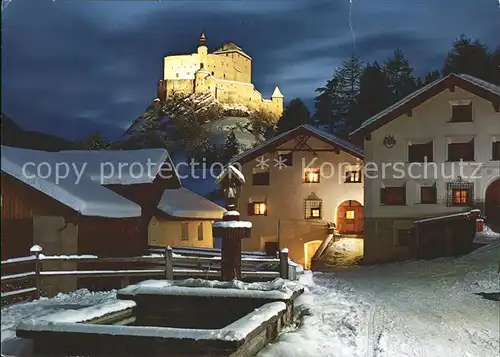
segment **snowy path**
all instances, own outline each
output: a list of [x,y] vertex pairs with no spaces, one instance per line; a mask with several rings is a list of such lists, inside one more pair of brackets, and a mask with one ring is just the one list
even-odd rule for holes
[[500,250],[498,243],[460,259],[445,259],[429,262],[417,262],[358,268],[325,274],[305,275],[302,280],[311,292],[304,296],[304,305],[310,308],[312,315],[306,318],[305,325],[298,330],[282,335],[280,342],[267,348],[259,356],[312,356],[415,357],[483,357],[498,356],[500,351],[500,303],[485,299],[475,293],[500,293],[497,261]]

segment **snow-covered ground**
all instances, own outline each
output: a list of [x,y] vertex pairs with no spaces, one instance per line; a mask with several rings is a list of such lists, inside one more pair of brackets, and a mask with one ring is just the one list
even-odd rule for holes
[[[279,341],[260,351],[259,357],[299,356],[372,357],[436,356],[443,357],[481,357],[498,356],[500,345],[500,302],[487,299],[481,294],[500,293],[499,277],[497,272],[500,255],[500,243],[496,241],[477,250],[467,256],[455,259],[445,258],[429,261],[418,261],[375,266],[366,266],[343,270],[333,273],[317,273],[305,272],[299,281],[308,289],[299,299],[296,306],[304,315],[303,324],[297,328],[292,328],[280,336]],[[20,304],[2,309],[2,352],[6,355],[29,356],[29,344],[25,341],[13,338],[15,324],[23,318],[38,316],[80,306],[87,306],[115,299],[115,292],[93,294],[83,290],[69,295],[60,295],[55,298]]]
[[334,273],[304,274],[301,280],[309,288],[309,293],[302,296],[302,308],[307,308],[311,314],[305,317],[303,326],[297,330],[283,335],[278,343],[270,346],[260,353],[261,357],[295,356],[376,357],[483,357],[498,356],[500,347],[500,317],[499,302],[482,298],[481,293],[500,293],[499,277],[497,272],[500,255],[500,244],[496,242],[481,248],[467,256],[456,259],[444,259],[355,268]]

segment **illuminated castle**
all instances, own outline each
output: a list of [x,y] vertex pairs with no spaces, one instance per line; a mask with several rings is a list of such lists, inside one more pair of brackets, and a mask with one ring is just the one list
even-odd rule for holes
[[252,58],[234,43],[226,43],[219,49],[212,53],[208,52],[205,36],[202,32],[196,53],[184,55],[173,55],[164,57],[164,89],[167,97],[174,92],[180,92],[188,94],[204,92],[210,92],[220,103],[231,105],[243,105],[253,110],[262,110],[279,117],[283,113],[284,99],[277,85],[270,99],[263,99],[261,93],[257,91],[251,81],[251,74]]

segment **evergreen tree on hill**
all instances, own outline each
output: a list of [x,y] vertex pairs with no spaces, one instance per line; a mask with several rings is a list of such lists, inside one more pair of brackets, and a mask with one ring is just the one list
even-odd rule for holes
[[108,146],[107,144],[103,139],[100,133],[101,132],[96,131],[93,133],[87,138],[83,140],[78,142],[75,144],[75,148],[81,150],[104,150]]
[[228,136],[227,136],[223,146],[222,154],[220,160],[221,158],[222,163],[226,164],[234,157],[240,153],[241,147],[239,143],[235,134],[234,130],[232,130]]
[[372,64],[368,63],[366,67],[364,68],[360,78],[360,92],[356,100],[356,104],[354,110],[360,124],[367,119],[381,111],[390,105],[391,95],[388,83],[388,80],[381,66],[376,61]]
[[352,55],[349,60],[343,62],[340,68],[335,71],[331,80],[327,82],[326,86],[316,90],[320,93],[315,99],[316,105],[315,117],[317,122],[330,125],[331,131],[340,136],[346,136],[355,128],[359,125],[359,119],[355,114],[356,99],[359,94],[359,83],[362,70],[362,63],[358,56]]
[[478,41],[466,36],[463,33],[453,44],[452,48],[448,53],[444,62],[442,71],[444,76],[451,73],[464,74],[468,74],[481,79],[486,80],[491,82],[495,80],[494,76],[493,61],[493,55],[489,53],[487,46]]
[[394,51],[393,56],[385,61],[383,70],[385,74],[391,95],[390,104],[392,104],[402,99],[415,90],[417,86],[415,79],[413,76],[413,68],[409,66],[409,61],[404,56],[403,52],[399,48]]
[[277,124],[277,129],[278,133],[282,133],[293,129],[301,125],[310,123],[310,113],[308,109],[302,100],[298,98],[294,98],[286,107],[282,116],[279,120]]

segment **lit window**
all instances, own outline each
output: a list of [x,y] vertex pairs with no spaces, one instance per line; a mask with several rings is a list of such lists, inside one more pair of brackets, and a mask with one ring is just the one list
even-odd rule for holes
[[361,171],[357,170],[359,171],[350,171],[346,172],[345,184],[346,183],[357,183],[361,182]]
[[320,181],[320,169],[307,169],[305,172],[304,182],[307,183],[319,183]]
[[468,202],[468,194],[467,190],[454,190],[453,193],[453,200],[454,204],[461,205],[467,204]]
[[322,201],[318,196],[313,193],[311,193],[304,201],[304,218],[307,219],[321,219],[322,217],[321,211],[322,205]]
[[352,211],[346,211],[346,215],[345,213],[346,219],[354,219],[355,215],[354,211],[350,210]]
[[255,203],[251,203],[249,209],[249,213],[252,215],[267,215],[267,204],[264,202],[253,202]]

